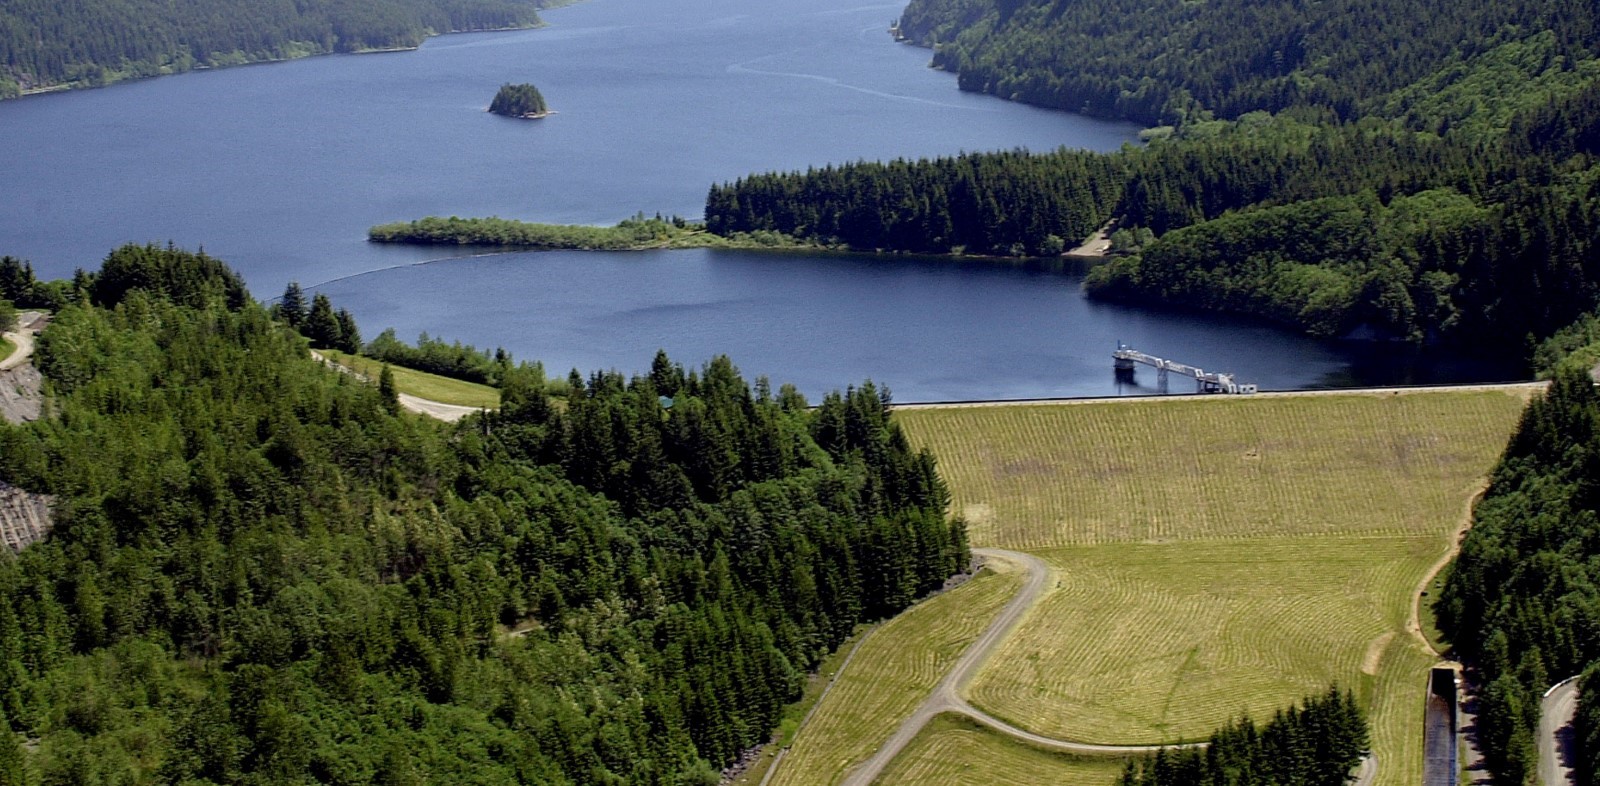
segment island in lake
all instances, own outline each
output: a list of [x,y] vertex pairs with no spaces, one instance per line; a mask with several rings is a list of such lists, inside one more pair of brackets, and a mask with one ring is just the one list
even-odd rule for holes
[[532,84],[514,84],[506,83],[500,87],[489,108],[489,112],[509,117],[525,119],[537,119],[545,117],[551,113],[540,91]]

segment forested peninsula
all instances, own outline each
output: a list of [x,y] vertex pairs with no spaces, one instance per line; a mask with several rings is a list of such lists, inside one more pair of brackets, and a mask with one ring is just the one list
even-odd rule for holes
[[99,0],[65,3],[48,0],[9,0],[0,6],[0,100],[47,89],[101,86],[123,80],[208,68],[329,53],[415,48],[428,36],[441,33],[532,27],[541,23],[536,10],[556,4],[543,0],[302,0],[298,2],[250,2],[246,0]]
[[[126,246],[69,282],[36,282],[24,264],[0,264],[0,298],[56,308],[34,356],[50,395],[48,418],[0,428],[0,478],[55,499],[52,535],[0,562],[0,783],[718,783],[718,770],[770,736],[784,703],[798,696],[804,675],[863,622],[892,615],[970,565],[963,523],[945,518],[949,497],[929,454],[910,450],[890,411],[890,394],[868,382],[810,406],[792,387],[746,382],[726,357],[689,371],[660,354],[646,375],[573,372],[563,396],[552,397],[536,367],[503,368],[500,408],[448,425],[399,412],[389,391],[316,363],[283,309],[265,309],[220,260],[168,247]],[[337,310],[315,304],[305,319],[339,323]]]

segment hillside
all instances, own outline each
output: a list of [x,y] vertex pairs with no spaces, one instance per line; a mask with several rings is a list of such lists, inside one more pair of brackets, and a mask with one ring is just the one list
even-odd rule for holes
[[1220,1],[1199,3],[1176,0],[913,0],[899,21],[899,31],[910,41],[935,47],[934,65],[958,72],[961,87],[1054,108],[1157,125],[1197,119],[1204,112],[1231,119],[1252,111],[1315,107],[1345,121],[1372,114],[1382,98],[1448,67],[1459,67],[1499,46],[1549,30],[1558,37],[1554,55],[1570,62],[1595,57],[1599,17],[1592,5],[1548,0],[1436,0]]
[[316,54],[416,47],[429,35],[446,32],[526,27],[538,24],[537,8],[550,4],[539,0],[321,0],[249,2],[245,0],[90,0],[68,3],[45,0],[9,0],[0,6],[0,99],[14,97],[24,91],[63,87],[98,86],[125,79]]
[[54,498],[51,536],[0,560],[0,783],[716,783],[718,770],[770,736],[784,703],[798,697],[804,674],[863,622],[892,615],[969,564],[962,525],[944,518],[947,496],[927,454],[911,451],[871,385],[827,397],[814,412],[794,390],[748,385],[725,357],[690,372],[662,357],[645,378],[603,373],[577,379],[557,403],[538,379],[506,381],[499,410],[449,425],[405,414],[376,386],[312,360],[304,339],[250,298],[236,275],[216,259],[169,248],[128,246],[112,253],[98,272],[81,276],[39,339],[36,360],[50,396],[46,418],[0,428],[0,481]]

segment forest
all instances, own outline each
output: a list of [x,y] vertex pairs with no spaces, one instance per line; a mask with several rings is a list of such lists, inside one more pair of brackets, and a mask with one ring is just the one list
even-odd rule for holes
[[1348,775],[1368,751],[1368,726],[1352,694],[1331,687],[1323,696],[1310,696],[1259,726],[1246,716],[1214,732],[1204,748],[1163,749],[1144,761],[1129,763],[1118,785],[1124,786],[1345,786]]
[[94,0],[90,2],[56,2],[52,0],[10,0],[0,5],[0,99],[14,97],[28,90],[100,86],[125,79],[316,54],[415,47],[429,35],[446,32],[524,27],[539,25],[538,8],[549,4],[538,0],[271,0]]
[[1225,0],[1197,3],[1180,0],[912,0],[896,26],[905,39],[934,48],[933,65],[958,73],[960,88],[1053,108],[1156,125],[1312,107],[1345,122],[1374,114],[1391,94],[1533,33],[1552,34],[1558,55],[1570,62],[1595,57],[1600,13],[1592,4],[1550,0],[1327,0],[1322,2]]
[[502,409],[448,425],[398,412],[392,393],[328,369],[307,357],[306,338],[247,294],[238,276],[217,259],[169,247],[127,246],[60,287],[16,277],[24,289],[66,290],[35,357],[51,394],[50,418],[0,429],[0,479],[57,498],[52,537],[0,562],[0,729],[0,783],[551,783],[710,784],[741,751],[768,739],[783,704],[797,696],[803,675],[863,622],[893,614],[970,565],[963,523],[945,518],[948,494],[928,453],[912,451],[892,417],[890,393],[869,383],[827,396],[813,409],[793,387],[746,382],[726,357],[689,370],[659,353],[647,374],[574,373],[558,399],[531,373],[503,379]]
[[533,119],[546,116],[549,112],[545,99],[538,89],[533,84],[516,84],[506,83],[500,87],[489,105],[488,111],[492,113],[515,118]]
[[[754,175],[709,189],[705,219],[712,232],[758,228],[842,243],[858,250],[1053,256],[1113,220],[1115,260],[1093,271],[1085,285],[1091,297],[1222,311],[1270,320],[1314,335],[1470,345],[1517,359],[1600,303],[1600,266],[1594,264],[1600,219],[1600,62],[1589,49],[1587,7],[1468,4],[1485,18],[1534,18],[1529,28],[1506,29],[1467,50],[1439,54],[1432,32],[1377,55],[1411,64],[1369,84],[1351,81],[1349,102],[1315,92],[1286,103],[1258,99],[1219,121],[1221,102],[1168,119],[1177,125],[1147,131],[1148,145],[1107,154],[1011,151],[914,162],[865,163],[801,172]],[[1004,25],[979,12],[989,5],[979,0],[952,9],[951,23],[981,38],[1006,25],[1045,24],[1028,3],[1011,4]],[[934,4],[917,2],[908,9],[901,31],[914,37]],[[1208,19],[1238,3],[1181,4],[1185,13]],[[1228,50],[1215,42],[1208,50],[1168,50],[1150,63]],[[1055,39],[1042,34],[1017,62],[1034,63]],[[1246,61],[1232,63],[1240,96],[1256,69]],[[1206,32],[1206,36],[1247,36],[1255,29],[1243,22]],[[1089,25],[1057,3],[1048,19]],[[1109,116],[1153,121],[1137,112],[1108,109]],[[1389,79],[1400,72],[1426,74],[1405,85]],[[1300,9],[1313,18],[1341,2]],[[1093,40],[1122,33],[1094,26]],[[1355,55],[1319,58],[1324,68]],[[1301,74],[1294,84],[1321,84]]]
[[[1435,608],[1440,625],[1458,654],[1470,660],[1481,676],[1478,736],[1488,766],[1500,783],[1522,783],[1535,773],[1540,698],[1552,684],[1571,675],[1589,673],[1600,659],[1600,485],[1600,466],[1600,397],[1585,367],[1568,363],[1556,369],[1548,392],[1530,405],[1496,469]],[[1584,677],[1577,724],[1579,783],[1595,783],[1600,762],[1600,681]]]

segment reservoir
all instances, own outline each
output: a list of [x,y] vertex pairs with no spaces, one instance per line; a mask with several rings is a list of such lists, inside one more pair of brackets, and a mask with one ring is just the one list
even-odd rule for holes
[[[549,253],[439,260],[448,249],[372,246],[363,239],[369,225],[430,215],[492,216],[547,222],[611,224],[638,211],[699,217],[708,185],[754,172],[854,161],[1024,147],[1110,150],[1135,141],[1138,129],[959,92],[953,76],[926,68],[929,52],[894,43],[885,31],[904,5],[853,0],[589,0],[545,13],[546,29],[438,37],[413,52],[327,57],[185,75],[0,103],[0,137],[14,153],[0,172],[0,253],[30,259],[43,277],[65,276],[130,240],[202,248],[239,269],[259,298],[275,296],[291,279],[318,289],[355,314],[369,338],[390,325],[409,341],[420,332],[510,351],[562,375],[571,367],[643,371],[658,347],[691,366],[725,352],[747,373],[795,383],[810,396],[872,376],[903,401],[1140,393],[1113,383],[1109,355],[1116,341],[1272,388],[1506,378],[1512,371],[1370,345],[1317,342],[1256,324],[1087,303],[1078,291],[1082,271],[992,262],[744,252]],[[535,123],[496,117],[483,110],[504,82],[534,82],[558,114]]]

